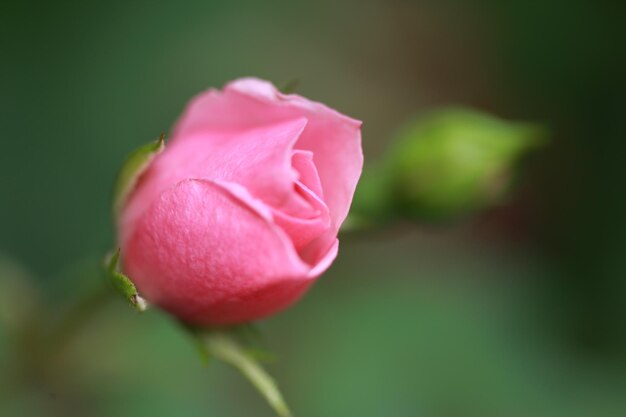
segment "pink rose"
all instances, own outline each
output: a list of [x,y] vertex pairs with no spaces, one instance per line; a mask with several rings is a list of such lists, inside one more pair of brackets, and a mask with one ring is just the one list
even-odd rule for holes
[[141,176],[121,211],[118,227],[124,270],[145,298],[189,322],[201,324],[228,324],[255,320],[282,310],[297,300],[337,256],[339,228],[346,217],[362,167],[360,123],[323,105],[296,95],[282,95],[271,83],[247,77],[228,84],[222,91],[210,90],[193,99],[174,129],[172,139]]

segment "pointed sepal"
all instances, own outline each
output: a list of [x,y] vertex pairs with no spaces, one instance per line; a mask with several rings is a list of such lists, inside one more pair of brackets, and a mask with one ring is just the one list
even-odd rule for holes
[[164,134],[161,134],[159,138],[155,141],[142,146],[133,151],[126,159],[119,172],[116,180],[114,188],[113,207],[115,215],[117,215],[135,186],[140,175],[144,172],[156,155],[163,151],[165,145]]
[[148,304],[145,299],[141,297],[131,279],[119,271],[119,267],[120,249],[118,249],[110,258],[107,264],[107,272],[112,284],[128,301],[137,311],[142,312],[148,308]]
[[286,94],[293,94],[297,91],[300,84],[300,80],[297,78],[292,78],[283,84],[279,89],[281,93]]

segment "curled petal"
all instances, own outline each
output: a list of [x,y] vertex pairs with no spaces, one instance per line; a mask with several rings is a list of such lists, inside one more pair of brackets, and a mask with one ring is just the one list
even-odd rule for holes
[[346,116],[322,104],[294,94],[286,95],[279,92],[271,83],[253,78],[243,78],[228,84],[222,92],[210,90],[197,96],[189,105],[174,132],[174,136],[184,136],[208,129],[253,126],[303,117],[309,121],[295,145],[296,149],[311,151],[314,156],[314,162],[318,170],[325,201],[328,205],[334,230],[336,231],[347,215],[358,179],[362,170],[363,158],[361,147],[361,122]]
[[299,150],[295,150],[292,156],[292,165],[298,174],[299,178],[298,179],[300,183],[311,191],[319,198],[323,200],[324,196],[318,172],[313,160],[313,153],[309,151]]

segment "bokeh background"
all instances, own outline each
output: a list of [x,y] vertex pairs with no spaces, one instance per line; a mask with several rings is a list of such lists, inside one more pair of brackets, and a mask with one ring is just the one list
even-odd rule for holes
[[[3,1],[0,15],[0,253],[0,310],[26,309],[38,299],[46,308],[36,321],[53,319],[78,296],[98,286],[102,277],[96,272],[101,257],[113,244],[109,203],[114,176],[126,153],[170,128],[188,99],[199,91],[250,74],[282,85],[298,78],[298,92],[364,121],[363,136],[367,170],[391,145],[396,131],[408,120],[431,109],[458,103],[506,118],[542,122],[551,130],[551,142],[526,167],[523,180],[507,202],[450,224],[405,223],[383,233],[360,233],[343,237],[338,261],[301,302],[285,313],[260,324],[268,345],[279,359],[269,365],[297,416],[553,417],[626,416],[626,118],[625,3],[614,1],[376,0],[258,1]],[[272,412],[242,377],[218,362],[203,368],[194,348],[167,316],[156,312],[137,315],[120,300],[108,304],[72,338],[43,379],[22,371],[23,350],[15,349],[10,323],[0,324],[0,416],[272,416]]]

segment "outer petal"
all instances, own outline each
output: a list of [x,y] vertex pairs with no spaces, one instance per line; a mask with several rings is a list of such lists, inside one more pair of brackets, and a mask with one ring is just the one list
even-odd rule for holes
[[325,267],[316,266],[314,270],[300,260],[286,234],[271,222],[271,212],[262,202],[251,197],[245,189],[235,184],[198,180],[185,180],[168,189],[141,217],[133,234],[122,249],[125,270],[148,300],[158,304],[187,321],[206,324],[221,324],[247,321],[260,318],[282,309],[294,302],[330,263],[325,261]]
[[308,123],[296,144],[296,148],[312,151],[314,155],[314,161],[319,173],[325,200],[329,208],[335,231],[346,217],[362,167],[363,160],[361,147],[360,122],[343,115],[321,104],[297,95],[283,95],[271,83],[253,78],[244,78],[228,84],[222,92],[210,90],[196,97],[190,104],[175,129],[174,136],[184,136],[209,129],[222,128],[239,128],[302,117],[307,119]]
[[293,191],[293,183],[298,176],[291,166],[292,147],[308,122],[303,118],[247,128],[224,130],[216,129],[189,133],[183,137],[177,137],[168,144],[164,152],[156,158],[141,178],[123,213],[121,228],[123,242],[132,232],[132,229],[137,220],[148,207],[165,189],[185,179],[192,178],[235,182],[242,185],[256,197],[275,207],[288,206],[296,206],[303,203]]

